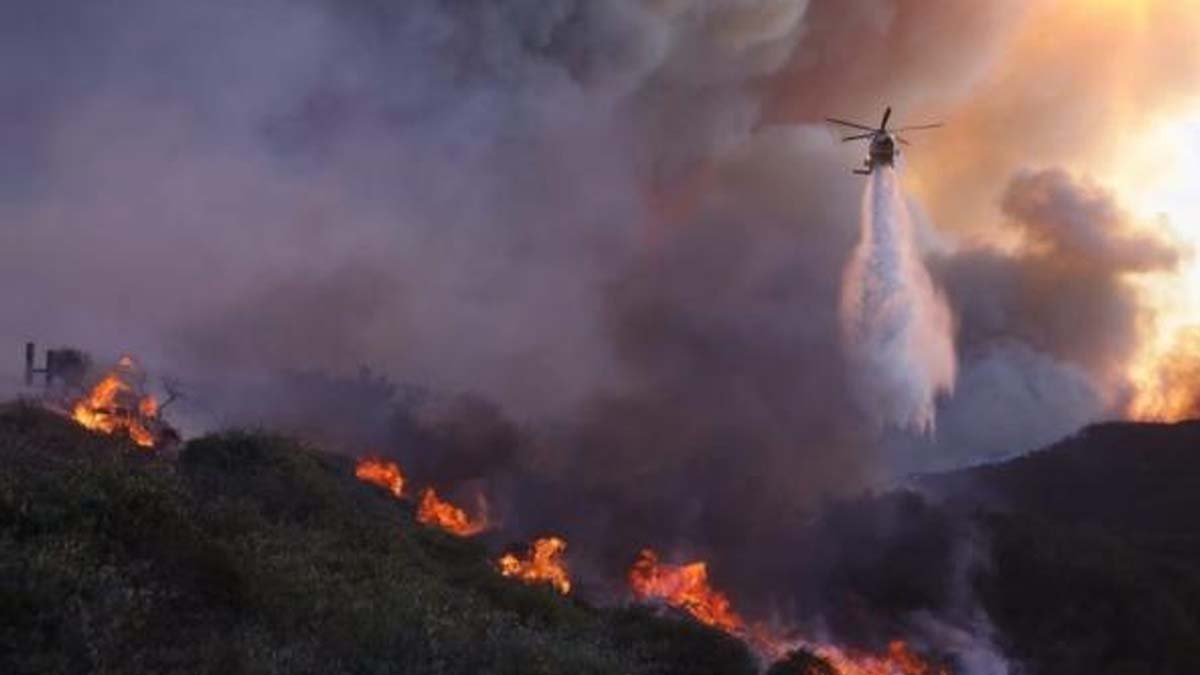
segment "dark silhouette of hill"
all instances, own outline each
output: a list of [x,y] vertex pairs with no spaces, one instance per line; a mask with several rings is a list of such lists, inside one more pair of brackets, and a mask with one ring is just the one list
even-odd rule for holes
[[956,511],[972,511],[987,532],[991,563],[976,583],[991,619],[1004,634],[1008,651],[1037,674],[1200,673],[1200,421],[1175,424],[1109,423],[1091,426],[1043,450],[999,464],[922,479],[926,488],[944,498]]
[[923,488],[954,503],[1028,515],[1050,523],[1116,538],[1138,552],[1177,559],[1192,564],[1200,564],[1200,420],[1174,424],[1108,423],[1091,426],[1040,451],[1002,463],[919,479]]
[[1108,423],[1091,426],[1042,450],[1001,463],[912,479],[912,489],[864,497],[833,505],[813,527],[808,544],[823,573],[804,593],[823,600],[818,610],[846,642],[877,643],[888,627],[923,611],[939,617],[961,615],[965,596],[983,610],[993,628],[993,642],[1022,675],[1104,675],[1200,673],[1200,422],[1174,424]]

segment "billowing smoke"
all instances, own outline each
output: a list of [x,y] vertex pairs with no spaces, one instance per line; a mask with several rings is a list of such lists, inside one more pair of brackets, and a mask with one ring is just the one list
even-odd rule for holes
[[937,437],[929,439],[900,438],[895,441],[894,461],[910,470],[919,466],[949,468],[960,462],[952,449],[971,445],[976,460],[997,459],[1047,444],[1123,406],[1128,386],[1124,367],[1137,349],[1139,326],[1148,314],[1128,278],[1143,272],[1170,272],[1180,263],[1182,251],[1163,237],[1138,231],[1135,220],[1109,191],[1060,169],[1020,170],[1009,179],[999,198],[1004,221],[998,231],[1018,234],[1024,244],[1018,251],[1001,251],[989,246],[968,247],[932,259],[932,271],[947,291],[949,303],[961,327],[957,342],[963,366],[956,395],[941,407]]
[[864,193],[859,240],[845,272],[841,311],[847,351],[864,413],[881,422],[919,431],[931,431],[934,425],[936,397],[953,391],[956,369],[951,315],[941,294],[935,288],[918,250],[904,195],[895,168],[881,165],[871,173]]

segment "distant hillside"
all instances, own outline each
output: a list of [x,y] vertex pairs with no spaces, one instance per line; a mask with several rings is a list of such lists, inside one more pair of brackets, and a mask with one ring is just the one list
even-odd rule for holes
[[953,511],[971,513],[986,534],[990,566],[977,578],[977,589],[993,622],[1004,636],[1006,651],[1035,672],[1050,675],[1089,675],[1139,673],[1200,673],[1200,421],[1170,425],[1115,423],[1092,426],[1041,451],[1000,464],[923,479],[924,487],[946,499]]
[[1041,451],[999,464],[913,479],[912,488],[834,502],[800,534],[793,548],[802,552],[797,584],[788,599],[801,606],[801,620],[821,621],[841,644],[874,647],[922,617],[937,617],[986,638],[988,652],[1003,654],[1012,675],[1111,675],[1200,673],[1200,558],[1196,555],[1200,526],[1200,423],[1174,425],[1107,424],[1090,427]]
[[741,642],[690,621],[659,617],[638,609],[599,610],[541,587],[529,587],[498,576],[481,544],[415,525],[409,507],[354,479],[350,462],[278,436],[235,433],[200,438],[185,445],[176,458],[147,453],[121,441],[88,433],[62,418],[33,407],[16,404],[0,407],[0,672],[7,675],[65,673],[281,673],[563,674],[748,675],[758,666]]
[[1004,463],[925,478],[920,481],[928,490],[953,501],[997,510],[1027,514],[1052,522],[1117,537],[1141,552],[1177,558],[1200,565],[1200,421],[1175,424],[1111,423],[1091,426],[1047,448]]

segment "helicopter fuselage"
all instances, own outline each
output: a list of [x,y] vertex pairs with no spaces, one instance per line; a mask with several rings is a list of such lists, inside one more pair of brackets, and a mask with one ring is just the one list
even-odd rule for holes
[[869,157],[862,162],[866,170],[856,170],[855,173],[866,175],[870,174],[878,166],[895,166],[895,160],[899,153],[895,140],[890,133],[878,132],[872,138],[868,151]]
[[895,141],[890,133],[879,133],[874,136],[869,148],[869,157],[868,164],[877,165],[882,164],[892,166],[898,153]]

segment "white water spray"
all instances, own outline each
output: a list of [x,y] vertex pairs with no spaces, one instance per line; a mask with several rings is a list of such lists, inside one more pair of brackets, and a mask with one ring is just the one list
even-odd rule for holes
[[863,200],[860,240],[845,271],[841,307],[844,343],[856,390],[865,411],[879,423],[928,433],[934,426],[936,397],[952,392],[957,371],[951,316],[942,294],[935,288],[916,247],[907,207],[894,168],[880,165],[869,178]]

